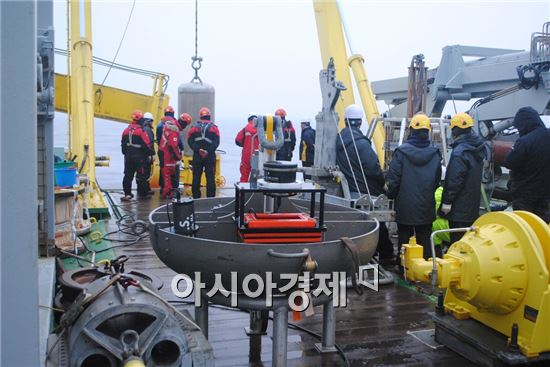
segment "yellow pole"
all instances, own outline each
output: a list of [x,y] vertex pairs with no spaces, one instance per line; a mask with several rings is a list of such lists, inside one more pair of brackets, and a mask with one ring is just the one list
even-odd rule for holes
[[337,103],[335,109],[339,117],[339,129],[345,127],[344,116],[344,111],[345,107],[354,103],[353,90],[347,60],[347,54],[339,11],[337,5],[336,0],[314,0],[314,8],[316,20],[317,30],[321,53],[323,67],[326,67],[331,57],[333,58],[336,70],[336,79],[342,81],[348,89],[341,92],[341,97]]
[[[373,119],[380,116],[376,103],[376,101],[369,82],[364,66],[364,60],[362,56],[357,54],[355,54],[349,57],[349,65],[352,69],[363,107],[365,111],[367,122],[370,124]],[[379,123],[374,131],[373,139],[381,168],[384,168],[384,149],[385,135],[383,127]]]
[[95,183],[95,150],[94,127],[94,105],[93,82],[92,55],[91,10],[91,2],[87,0],[70,0],[70,12],[71,22],[70,26],[71,50],[70,54],[71,60],[71,74],[70,81],[72,118],[71,119],[71,143],[70,150],[72,155],[77,155],[76,161],[79,169],[82,168],[81,173],[87,174],[90,182]]

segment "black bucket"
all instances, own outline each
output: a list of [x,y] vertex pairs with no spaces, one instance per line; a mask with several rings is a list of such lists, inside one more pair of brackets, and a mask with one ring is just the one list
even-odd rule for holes
[[172,202],[173,213],[175,232],[182,235],[193,236],[198,230],[198,225],[196,225],[195,220],[194,199],[187,197],[180,199],[174,199]]
[[280,161],[268,161],[270,162],[265,162],[263,166],[264,170],[264,179],[266,182],[281,183],[292,183],[296,182],[297,164],[288,162]]

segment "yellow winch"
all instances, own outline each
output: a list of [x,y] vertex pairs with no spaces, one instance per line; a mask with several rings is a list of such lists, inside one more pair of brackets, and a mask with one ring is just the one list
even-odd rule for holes
[[516,324],[518,332],[517,343],[522,354],[531,357],[550,351],[550,287],[549,280],[550,258],[550,227],[537,216],[528,212],[516,211],[514,212],[496,212],[483,215],[474,224],[472,229],[451,246],[443,258],[436,258],[435,271],[431,260],[423,260],[423,249],[412,237],[410,243],[403,246],[402,261],[404,265],[406,278],[413,281],[429,282],[435,279],[438,287],[447,289],[444,301],[445,311],[452,314],[456,319],[472,318],[508,337],[510,341],[512,327]]

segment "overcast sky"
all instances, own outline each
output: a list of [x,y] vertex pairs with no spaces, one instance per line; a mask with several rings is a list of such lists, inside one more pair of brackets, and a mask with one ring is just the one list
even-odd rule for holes
[[[199,0],[199,55],[205,59],[199,76],[216,88],[216,105],[217,119],[242,124],[248,112],[271,113],[279,106],[284,107],[292,119],[297,120],[303,116],[315,116],[321,105],[318,73],[322,67],[312,1],[229,1],[213,1]],[[404,76],[413,54],[424,53],[428,67],[438,66],[443,46],[456,44],[528,50],[531,33],[540,30],[544,22],[550,19],[549,1],[440,1],[340,1],[344,19],[351,36],[354,52],[364,55],[366,69],[371,81]],[[169,95],[176,106],[178,85],[192,80],[191,58],[194,53],[194,1],[153,1],[137,0],[127,33],[116,61],[122,64],[170,74]],[[93,55],[111,60],[116,52],[132,7],[132,1],[93,1]],[[152,81],[148,78],[113,70],[105,84],[144,93],[151,93]],[[57,47],[66,49],[66,1],[57,1],[54,8]],[[95,67],[94,80],[101,83],[106,72],[105,68]],[[57,56],[56,71],[66,71],[66,60]]]

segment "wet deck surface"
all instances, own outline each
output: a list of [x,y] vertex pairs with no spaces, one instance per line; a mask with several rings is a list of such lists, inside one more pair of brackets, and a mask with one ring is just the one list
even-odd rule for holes
[[[407,332],[434,328],[428,313],[433,310],[433,304],[425,298],[410,290],[396,284],[381,286],[379,293],[367,289],[361,296],[348,289],[347,297],[348,303],[347,308],[338,308],[336,312],[336,342],[342,347],[351,366],[473,366],[468,361],[444,347],[433,349],[414,338]],[[229,310],[222,307],[211,306],[209,314],[209,340],[212,345],[217,366],[271,366],[272,326],[270,321],[267,335],[248,338],[243,329],[249,325],[249,314],[236,310]],[[343,360],[339,353],[319,355],[313,345],[320,341],[307,333],[289,328],[288,335],[288,366],[345,366]],[[164,284],[161,295],[171,301],[178,301],[170,289],[170,282],[176,273],[164,265],[158,258],[151,247],[149,240],[145,239],[131,246],[118,248],[116,253],[130,256],[126,268],[138,269],[152,273],[163,279]],[[139,219],[147,221],[149,212],[162,204],[157,192],[151,199],[123,203],[119,206],[136,214]],[[295,323],[318,334],[322,334],[322,307],[315,307],[315,314]],[[194,316],[193,306],[181,303],[178,308],[187,310]],[[120,203],[120,195],[112,192],[111,196],[115,203]],[[116,229],[115,220],[110,219],[110,227]]]

